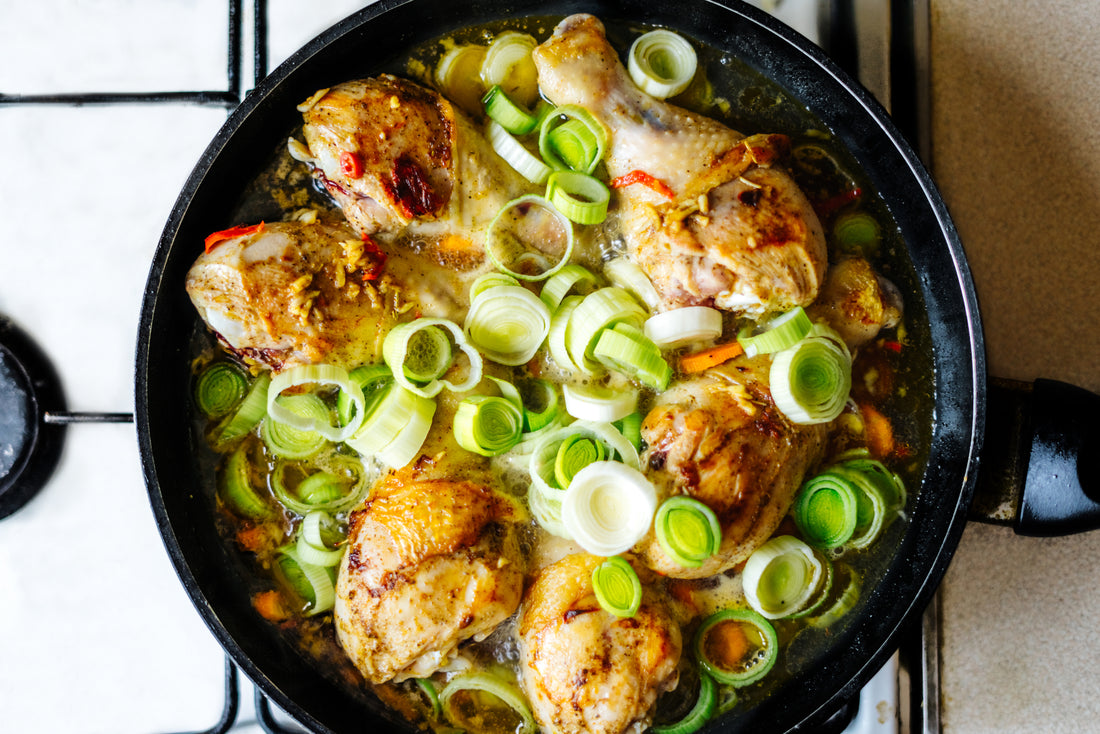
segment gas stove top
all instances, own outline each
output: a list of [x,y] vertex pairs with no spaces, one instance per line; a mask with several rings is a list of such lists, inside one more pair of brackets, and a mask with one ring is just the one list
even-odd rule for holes
[[[297,731],[297,726],[262,701],[256,706],[250,684],[228,663],[178,582],[157,533],[143,482],[132,422],[134,336],[149,262],[176,194],[208,142],[257,78],[323,29],[362,6],[358,1],[224,0],[149,3],[138,0],[41,0],[0,6],[0,137],[5,143],[8,175],[0,182],[0,315],[0,455],[0,477],[15,471],[29,438],[7,424],[39,409],[46,414],[37,439],[43,455],[61,456],[27,472],[42,491],[34,498],[0,491],[0,562],[0,704],[4,730],[38,732]],[[921,113],[921,2],[904,18],[886,16],[885,4],[824,0],[758,0],[758,4],[825,48],[894,111],[904,132],[926,149]],[[935,681],[935,626],[933,613],[864,693],[864,704],[848,732],[937,731]],[[53,364],[57,381],[46,378],[43,363]]]

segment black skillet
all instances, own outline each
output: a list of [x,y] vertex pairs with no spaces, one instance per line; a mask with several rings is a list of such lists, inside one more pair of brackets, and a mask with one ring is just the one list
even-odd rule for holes
[[[141,456],[154,512],[170,556],[190,597],[222,646],[264,693],[306,726],[320,732],[370,731],[402,728],[380,703],[337,686],[272,625],[261,622],[250,606],[245,566],[218,534],[213,509],[211,472],[196,459],[202,452],[191,431],[189,362],[192,340],[203,331],[182,285],[206,233],[229,225],[242,191],[299,121],[295,106],[318,88],[382,71],[407,48],[455,29],[506,18],[590,12],[610,22],[635,21],[673,28],[742,60],[777,83],[818,118],[855,157],[901,229],[926,313],[933,383],[931,445],[909,508],[909,521],[885,570],[829,646],[757,706],[710,723],[708,731],[801,731],[853,696],[893,653],[903,630],[924,611],[959,541],[973,497],[987,419],[986,365],[975,292],[957,234],[928,172],[877,103],[812,44],[759,11],[738,2],[626,0],[473,0],[384,0],[342,21],[287,60],[240,105],[204,153],[173,208],[151,267],[141,316],[136,369],[136,407]],[[1086,454],[1097,438],[1057,428],[1061,416],[1043,393],[1073,389],[1058,384],[1038,383],[1019,389],[996,387],[1012,397],[997,408],[997,444],[1013,441],[1012,451],[998,445],[994,475],[1001,484],[1014,482],[1031,472],[1057,486],[1067,469],[1048,464]],[[1027,501],[1010,512],[1038,520],[1052,512]],[[1100,506],[1077,487],[1075,503],[1095,520]],[[1080,486],[1095,487],[1095,465],[1082,462]],[[1081,513],[1068,512],[1070,525],[1055,530],[1081,530]],[[1042,526],[1024,524],[1023,531],[1044,532]],[[1028,470],[1029,453],[1040,460]]]

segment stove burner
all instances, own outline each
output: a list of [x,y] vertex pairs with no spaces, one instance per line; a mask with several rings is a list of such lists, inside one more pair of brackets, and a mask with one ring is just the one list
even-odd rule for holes
[[7,517],[25,505],[47,482],[60,458],[65,432],[65,425],[50,425],[46,419],[47,410],[65,411],[65,400],[57,374],[47,357],[27,335],[7,318],[0,316],[0,519]]

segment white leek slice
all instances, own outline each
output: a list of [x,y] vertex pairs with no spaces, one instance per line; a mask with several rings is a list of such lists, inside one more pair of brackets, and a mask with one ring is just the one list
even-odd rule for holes
[[522,286],[498,286],[485,289],[473,299],[464,323],[464,331],[469,341],[490,359],[504,365],[517,366],[528,362],[535,354],[549,333],[551,325],[551,314],[545,303],[536,295]]
[[657,29],[644,34],[634,41],[628,53],[628,71],[635,84],[644,92],[659,99],[666,99],[682,92],[690,85],[698,66],[697,54],[691,44],[679,34],[663,29]]
[[576,288],[585,292],[591,292],[597,284],[596,276],[583,266],[571,263],[564,266],[545,282],[539,296],[552,312],[555,312],[567,295]]
[[763,333],[751,335],[752,325],[748,326],[739,333],[738,339],[747,357],[777,352],[795,345],[810,333],[813,325],[803,308],[799,306],[792,309],[768,322]]
[[619,420],[634,412],[637,406],[639,394],[637,389],[629,388],[618,389],[595,385],[578,385],[566,383],[562,387],[566,410],[572,416],[581,420],[608,422]]
[[[521,723],[515,730],[517,734],[534,734],[538,728],[525,698],[515,686],[501,678],[488,673],[467,673],[452,678],[439,694],[440,703],[449,722],[464,729],[478,730],[474,722],[467,721],[462,712],[466,710],[466,706],[452,706],[452,699],[459,691],[476,691],[486,693],[494,697],[513,711],[520,718]],[[478,719],[489,718],[483,708],[478,707],[477,712]]]
[[417,457],[432,426],[436,405],[435,401],[425,399],[428,402],[419,404],[419,409],[413,412],[408,421],[388,444],[377,451],[375,455],[377,459],[390,468],[395,469],[406,466]]
[[561,510],[565,492],[561,490],[550,487],[544,482],[539,486],[532,485],[528,492],[528,507],[532,516],[545,531],[551,534],[569,540],[573,539],[566,528],[561,516]]
[[[267,395],[267,412],[272,419],[303,431],[313,431],[334,442],[342,442],[356,432],[364,417],[364,397],[361,388],[349,378],[347,371],[335,365],[323,364],[292,367],[274,376],[271,380]],[[281,393],[290,388],[308,385],[337,388],[350,398],[355,408],[348,423],[334,426],[333,421],[295,413],[277,400]]]
[[830,422],[839,416],[847,402],[851,385],[851,355],[841,338],[830,328],[816,323],[809,335],[795,345],[774,355],[770,371],[770,384],[775,405],[792,421],[801,424],[814,424]]
[[355,435],[344,443],[365,456],[375,456],[392,468],[403,466],[411,460],[422,445],[435,413],[436,405],[435,401],[409,390],[395,382],[381,389],[386,391]]
[[326,544],[322,536],[322,529],[324,525],[332,526],[334,522],[331,516],[326,512],[317,510],[309,513],[303,518],[296,546],[299,557],[302,562],[325,567],[337,565],[343,557],[344,547],[331,548]]
[[742,582],[746,599],[752,608],[767,619],[779,619],[801,611],[816,594],[824,577],[824,567],[812,548],[794,536],[784,535],[773,538],[751,554],[742,573]]
[[656,489],[641,472],[618,462],[602,461],[590,464],[575,475],[566,491],[562,504],[562,520],[575,541],[591,554],[602,556],[613,556],[628,551],[646,535],[650,528],[657,505]]
[[486,53],[485,47],[473,44],[455,45],[443,55],[438,64],[435,74],[436,82],[445,97],[470,113],[480,112],[482,98],[485,93],[485,87],[480,77],[480,72]]
[[551,321],[551,325],[547,340],[547,345],[550,356],[561,369],[571,372],[577,372],[581,370],[573,360],[569,352],[567,338],[571,316],[583,299],[581,296],[566,296],[554,312]]
[[491,145],[498,155],[510,165],[528,181],[535,184],[541,184],[545,182],[551,173],[550,167],[532,153],[500,124],[494,121],[489,121],[487,128],[487,136]]
[[[395,381],[408,390],[424,397],[434,397],[445,387],[450,390],[459,392],[471,389],[481,380],[483,364],[481,354],[469,344],[461,328],[450,320],[439,318],[421,318],[414,321],[395,326],[387,335],[383,344],[383,358],[393,373]],[[469,362],[466,379],[457,384],[441,378],[433,380],[423,385],[417,385],[406,376],[404,366],[411,337],[417,331],[431,326],[441,326],[450,332],[456,346],[467,355]]]
[[548,496],[563,489],[553,486],[556,482],[556,461],[560,445],[572,436],[577,435],[599,441],[606,449],[605,456],[616,460],[633,469],[640,469],[640,461],[637,448],[611,423],[588,421],[577,421],[542,437],[531,451],[528,467],[531,480],[531,491],[541,491]]
[[481,69],[480,76],[486,87],[500,85],[508,96],[519,103],[530,107],[538,100],[537,71],[531,53],[538,43],[533,36],[515,31],[506,31],[497,35],[489,45]]
[[721,312],[712,308],[700,306],[678,308],[651,316],[644,324],[644,334],[662,349],[671,349],[690,344],[714,340],[721,336],[723,329],[723,321]]
[[585,297],[571,314],[567,328],[566,341],[570,357],[579,369],[588,374],[595,374],[603,369],[595,359],[594,350],[603,329],[624,322],[641,330],[647,313],[628,291],[618,287],[612,286],[600,289]]
[[638,265],[626,257],[617,257],[607,262],[604,266],[604,274],[612,284],[627,290],[637,297],[651,311],[656,310],[660,303],[660,297],[650,279]]

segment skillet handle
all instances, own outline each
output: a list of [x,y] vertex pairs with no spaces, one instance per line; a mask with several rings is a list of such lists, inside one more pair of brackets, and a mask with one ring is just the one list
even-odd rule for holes
[[1100,528],[1100,395],[1066,383],[1042,379],[1029,383],[990,378],[989,386],[985,448],[971,516],[978,520],[1013,526],[1017,534],[1032,536],[1066,535]]

